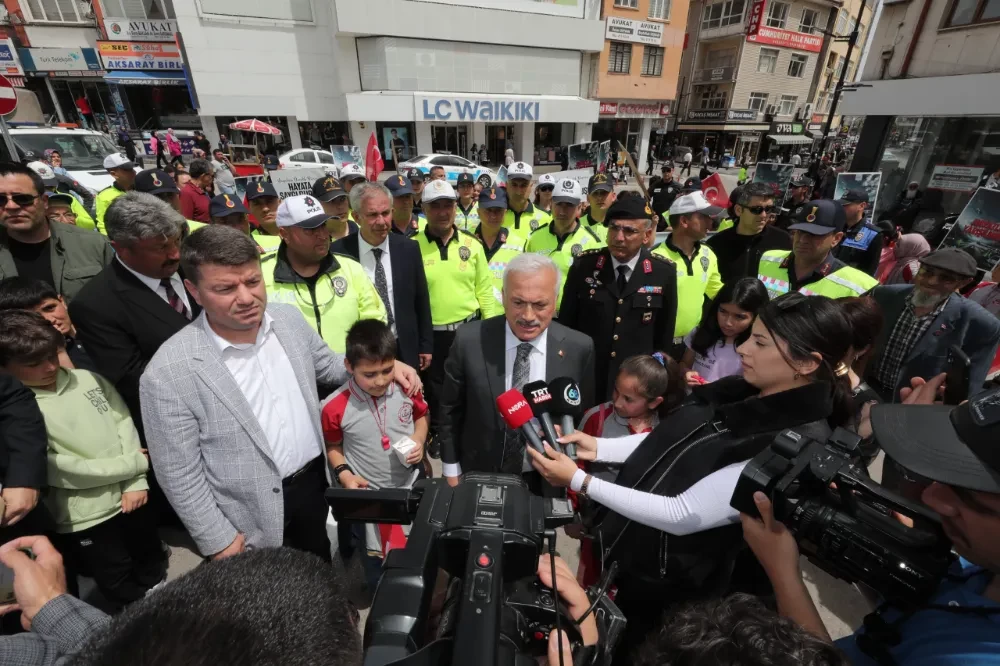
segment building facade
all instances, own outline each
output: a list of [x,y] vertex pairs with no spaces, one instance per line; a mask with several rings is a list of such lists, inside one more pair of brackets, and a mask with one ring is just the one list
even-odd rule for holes
[[920,0],[913,2],[884,2],[858,88],[845,93],[841,108],[845,115],[866,116],[851,169],[883,172],[877,212],[888,211],[909,182],[916,181],[921,189],[921,216],[939,216],[960,212],[984,177],[1000,168],[1000,72],[1000,7],[996,3],[967,0]]

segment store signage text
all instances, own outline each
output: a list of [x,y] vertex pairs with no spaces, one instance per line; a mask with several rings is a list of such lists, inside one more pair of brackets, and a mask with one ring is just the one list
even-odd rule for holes
[[757,111],[752,109],[692,109],[687,111],[687,121],[755,121],[757,116]]
[[536,122],[541,119],[541,103],[536,101],[525,101],[415,97],[417,119],[427,121],[497,121]]
[[618,106],[617,102],[600,102],[599,113],[601,115],[617,115],[618,111]]
[[670,109],[670,103],[646,102],[605,102],[601,101],[598,114],[606,116],[614,116],[620,118],[652,118],[669,115]]
[[748,36],[747,40],[751,42],[813,52],[818,52],[822,50],[823,39],[822,35],[813,35],[767,27],[760,27],[754,35]]
[[756,36],[760,29],[763,19],[766,0],[753,0],[750,11],[747,23],[746,34],[749,37]]
[[620,17],[610,16],[606,20],[606,39],[611,40],[646,44],[660,46],[663,39],[663,23],[629,19]]
[[788,135],[797,135],[803,133],[804,127],[802,123],[794,122],[774,122],[770,124],[769,134]]
[[98,49],[105,69],[114,70],[152,70],[161,71],[166,70],[183,71],[183,63],[180,53],[176,45],[171,43],[125,42],[114,42],[98,41]]
[[735,80],[735,67],[720,67],[718,68],[709,68],[697,70],[694,75],[694,83],[712,82],[731,81]]
[[931,177],[926,187],[932,189],[959,192],[971,192],[976,190],[985,167],[981,166],[971,166],[957,165],[935,164]]
[[33,71],[94,71],[101,70],[101,65],[93,48],[66,49],[60,48],[23,48],[18,50],[26,71]]
[[177,31],[177,22],[173,20],[138,20],[116,19],[105,19],[104,24],[108,38],[114,40],[139,41],[170,41],[174,39],[174,35]]
[[0,74],[23,76],[25,71],[22,68],[13,44],[11,39],[2,39],[0,42]]

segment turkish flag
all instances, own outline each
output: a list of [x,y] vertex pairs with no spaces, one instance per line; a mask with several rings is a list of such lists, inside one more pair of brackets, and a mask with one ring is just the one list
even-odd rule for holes
[[714,173],[710,176],[702,180],[702,191],[706,199],[710,204],[724,208],[728,208],[730,205],[729,197],[722,182],[721,177],[718,173]]
[[384,163],[377,142],[376,137],[373,131],[369,139],[366,150],[365,162],[366,168],[366,177],[368,181],[373,182],[377,180],[378,176],[384,169]]

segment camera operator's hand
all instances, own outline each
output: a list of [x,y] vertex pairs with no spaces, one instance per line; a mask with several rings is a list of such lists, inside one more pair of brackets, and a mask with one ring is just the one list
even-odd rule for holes
[[570,643],[567,635],[554,630],[550,632],[547,656],[546,666],[560,666],[560,649],[562,653],[562,663],[572,666],[574,662]]
[[[21,624],[26,631],[30,631],[32,620],[46,603],[67,592],[66,576],[61,556],[45,536],[30,536],[17,539],[0,546],[0,561],[14,572],[14,592],[17,603],[0,606],[0,615],[19,609],[22,611]],[[31,549],[34,559],[25,554],[21,549]]]
[[530,447],[525,448],[531,457],[532,465],[543,477],[547,481],[555,487],[568,487],[574,475],[579,468],[574,460],[562,453],[557,452],[545,441],[545,456]]
[[741,513],[740,518],[742,523],[745,540],[772,581],[777,577],[801,577],[799,569],[799,552],[797,544],[793,536],[782,523],[774,518],[772,502],[760,491],[754,493],[754,502],[760,514],[760,519]]
[[596,438],[580,431],[574,431],[573,433],[564,436],[560,436],[558,440],[560,444],[576,444],[576,455],[577,459],[585,461],[593,461],[597,459],[597,453],[598,443]]
[[911,405],[920,404],[929,405],[941,402],[941,393],[947,377],[947,373],[942,373],[928,380],[917,377],[911,378],[911,388],[905,388],[900,389],[900,393],[901,403]]
[[459,476],[446,476],[445,478],[447,482],[450,487],[458,487],[461,477]]
[[369,481],[360,476],[349,471],[344,470],[338,478],[345,489],[366,489],[370,486]]
[[[581,617],[591,605],[591,601],[564,560],[556,556],[555,563],[558,593],[562,601],[566,604],[569,615],[575,619]],[[596,644],[599,637],[596,620],[592,612],[579,627],[580,632],[584,645],[589,646]],[[537,573],[542,584],[550,588],[553,588],[550,556],[544,553],[539,560]],[[550,639],[550,658],[554,653],[556,658],[554,662],[550,660],[550,664],[558,664],[558,652],[553,652],[553,643]],[[567,663],[573,663],[570,658]],[[552,634],[556,633],[553,629]]]

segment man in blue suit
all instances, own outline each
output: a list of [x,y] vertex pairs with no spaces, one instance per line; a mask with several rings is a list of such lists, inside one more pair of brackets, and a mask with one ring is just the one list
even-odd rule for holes
[[976,260],[964,250],[945,247],[920,259],[920,268],[912,285],[895,285],[876,287],[872,293],[883,312],[886,324],[877,341],[873,358],[867,369],[868,383],[888,402],[898,402],[900,388],[909,387],[913,377],[931,378],[946,371],[949,347],[957,344],[971,359],[970,383],[968,389],[969,396],[981,392],[1000,339],[1000,320],[983,308],[958,294],[976,275]]

